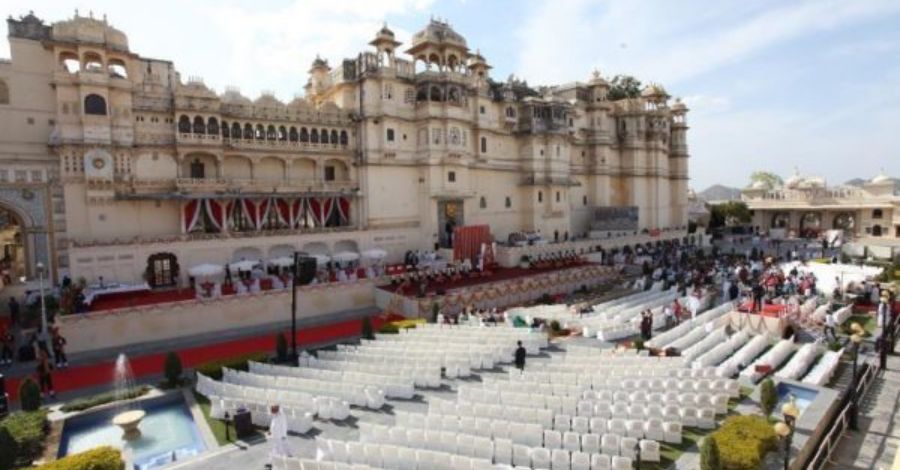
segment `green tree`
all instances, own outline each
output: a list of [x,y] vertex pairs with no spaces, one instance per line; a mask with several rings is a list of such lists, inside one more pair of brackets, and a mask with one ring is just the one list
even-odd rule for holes
[[773,189],[782,185],[783,185],[783,179],[778,175],[774,173],[765,171],[755,171],[750,175],[751,184],[758,182],[763,182],[766,186],[767,189]]
[[767,379],[760,385],[760,407],[765,416],[769,416],[773,412],[778,400],[777,394],[774,383],[772,379]]
[[700,446],[701,458],[700,465],[702,470],[721,470],[722,468],[719,449],[715,440],[712,436],[708,436],[702,440],[701,447]]
[[288,348],[287,341],[283,333],[279,333],[276,337],[276,355],[278,362],[284,362],[287,360],[288,352]]
[[20,404],[23,411],[37,411],[41,406],[41,392],[40,388],[36,382],[30,378],[26,378],[21,384],[19,390]]
[[610,81],[610,88],[607,96],[610,101],[614,101],[629,98],[636,98],[640,96],[642,83],[632,76],[626,75],[617,75]]
[[0,470],[8,470],[13,468],[16,462],[16,457],[19,452],[17,443],[9,431],[4,426],[0,426]]
[[365,339],[372,340],[374,339],[373,327],[370,316],[365,316],[362,321],[362,328],[361,337]]
[[174,387],[178,386],[181,382],[181,378],[183,371],[182,363],[179,356],[174,352],[169,352],[165,358],[164,367],[164,374],[169,386]]
[[752,216],[748,207],[743,201],[729,201],[724,203],[710,206],[710,226],[713,228],[745,224],[751,222]]

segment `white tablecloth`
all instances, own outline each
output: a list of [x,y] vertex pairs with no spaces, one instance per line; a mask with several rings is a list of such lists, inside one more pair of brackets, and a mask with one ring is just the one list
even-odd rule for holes
[[86,305],[90,305],[95,298],[101,295],[132,292],[146,292],[150,291],[150,286],[146,283],[132,285],[122,284],[102,287],[96,286],[91,286],[85,289],[84,295],[85,299],[84,301]]

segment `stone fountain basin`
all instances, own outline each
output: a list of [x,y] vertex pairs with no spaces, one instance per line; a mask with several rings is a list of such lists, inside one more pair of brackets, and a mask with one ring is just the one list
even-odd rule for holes
[[147,414],[144,410],[133,410],[118,414],[112,419],[112,423],[122,429],[126,439],[134,438],[140,436],[140,431],[137,427]]

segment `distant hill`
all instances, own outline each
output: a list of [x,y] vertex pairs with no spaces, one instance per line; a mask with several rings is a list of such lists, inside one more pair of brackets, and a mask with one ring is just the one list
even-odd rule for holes
[[729,187],[722,185],[716,184],[698,193],[697,196],[701,200],[709,202],[716,201],[721,201],[740,200],[741,189]]
[[[859,178],[854,178],[847,181],[843,184],[850,186],[854,186],[859,187],[868,182],[870,180]],[[900,178],[891,178],[894,184],[895,189],[900,189]]]

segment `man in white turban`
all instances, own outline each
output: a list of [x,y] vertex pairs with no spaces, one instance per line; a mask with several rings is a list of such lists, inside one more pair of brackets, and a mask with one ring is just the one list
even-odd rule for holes
[[270,410],[272,415],[271,422],[269,428],[269,437],[273,445],[269,457],[269,462],[268,467],[271,468],[272,462],[275,456],[284,457],[292,457],[293,453],[287,438],[288,436],[288,425],[287,418],[278,405],[273,405]]

